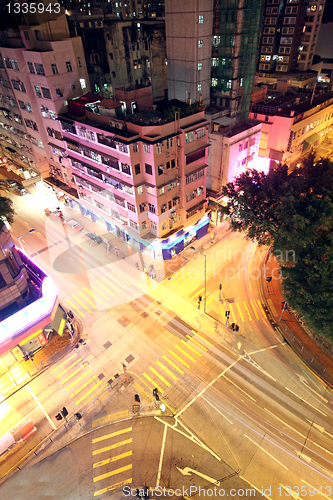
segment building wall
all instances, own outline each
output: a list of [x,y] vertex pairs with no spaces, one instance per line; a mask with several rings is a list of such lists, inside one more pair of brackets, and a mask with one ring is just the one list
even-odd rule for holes
[[176,0],[166,0],[165,8],[166,35],[168,70],[168,97],[171,99],[175,98],[184,101],[193,100],[191,101],[201,100],[207,105],[210,101],[210,79],[211,65],[213,0],[189,0],[185,2],[180,2]]

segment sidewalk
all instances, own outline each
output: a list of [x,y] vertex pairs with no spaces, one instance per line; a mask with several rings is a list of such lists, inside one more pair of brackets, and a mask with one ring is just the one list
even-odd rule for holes
[[[266,303],[272,319],[275,323],[285,340],[304,363],[321,379],[329,386],[333,389],[333,356],[311,338],[292,313],[288,309],[283,312],[282,319],[280,320],[282,310],[281,303],[285,300],[282,294],[282,290],[279,269],[279,265],[272,255],[267,254],[263,266],[264,272],[261,273],[261,287],[263,296]],[[271,281],[267,282],[266,277],[272,277]]]

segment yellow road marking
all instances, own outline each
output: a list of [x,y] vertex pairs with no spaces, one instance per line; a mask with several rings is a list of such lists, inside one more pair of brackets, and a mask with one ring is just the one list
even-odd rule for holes
[[115,421],[128,416],[128,410],[121,410],[123,411],[116,412],[94,420],[92,424],[92,428],[97,427],[104,424]]
[[274,316],[278,316],[279,315],[275,308],[275,307],[271,299],[267,299],[268,304],[270,308],[273,313]]
[[72,359],[76,357],[77,355],[78,354],[73,354],[73,355],[64,361],[60,364],[54,369],[52,370],[52,374],[53,373],[59,369],[67,363]]
[[[188,335],[185,336],[191,341],[195,343],[198,347],[207,352],[208,352],[208,349],[202,345],[197,341]],[[201,354],[200,355],[201,357]]]
[[168,369],[160,362],[158,361],[156,361],[156,364],[159,366],[167,373],[176,381],[179,379]]
[[239,305],[240,304],[236,303],[237,308],[243,322],[245,321]]
[[107,291],[110,295],[114,297],[116,295],[113,293],[101,283],[100,282],[96,280],[96,283],[101,287]]
[[78,291],[79,294],[84,297],[85,300],[92,305],[93,308],[97,309],[97,307],[95,303],[94,303],[84,295],[82,291]]
[[122,459],[132,455],[132,450],[129,451],[116,456],[110,458],[93,464],[93,468],[96,468],[106,464],[114,462]]
[[258,318],[259,320],[259,317],[254,304],[252,300],[250,302],[251,304],[257,320]]
[[[194,285],[194,289],[195,288],[198,286],[197,281],[196,281],[191,278],[186,278],[188,279],[176,290],[184,292],[189,288]],[[191,280],[190,281],[190,283],[187,283],[187,280]],[[185,283],[185,287],[184,285]]]
[[[56,378],[58,378],[68,371],[69,369],[73,367],[78,363],[82,361],[81,357],[80,359],[79,357],[75,362],[70,365],[64,370],[56,375]],[[74,357],[73,355],[72,357]]]
[[115,289],[119,294],[120,290],[109,282],[106,278],[102,277],[100,278],[103,279],[107,284],[108,282],[108,285]]
[[169,353],[173,355],[179,362],[185,366],[185,367],[190,368],[190,365],[189,365],[185,362],[176,354],[171,350],[169,350]]
[[109,472],[93,478],[93,482],[96,482],[106,478],[109,477],[113,476],[122,472],[132,469],[132,464],[130,464],[115,470]]
[[124,487],[125,485],[132,484],[132,478],[130,478],[128,479],[114,484],[98,491],[94,492],[94,496],[97,496],[114,490],[119,488],[120,489]]
[[71,374],[66,378],[63,380],[59,382],[63,385],[74,376],[82,370],[82,367],[80,367],[77,369]]
[[[109,297],[108,297],[101,292],[97,287],[92,284],[89,285],[96,290],[98,294],[99,293],[102,296],[107,300],[109,300]],[[110,295],[114,296],[113,294]]]
[[223,319],[225,318],[225,310],[224,305],[220,304],[219,303],[220,312]]
[[74,304],[67,299],[65,299],[65,303],[66,302],[71,306],[71,310],[72,309],[82,316],[84,318],[85,316]]
[[78,394],[80,392],[88,385],[97,378],[97,375],[94,375],[94,376],[90,378],[81,386],[73,392],[70,396],[70,398],[72,398]]
[[[198,296],[200,295],[202,296],[202,300],[203,302],[204,298],[201,294],[203,294],[204,290],[204,287],[202,287],[191,300],[196,300],[194,301],[198,302]],[[187,296],[192,295],[190,294],[194,292],[190,292]]]
[[153,368],[151,366],[149,369],[159,378],[168,386],[166,387],[171,387],[171,384],[161,375]]
[[72,298],[82,305],[82,307],[88,311],[88,313],[89,313],[93,312],[91,311],[77,298],[73,295],[72,294]]
[[85,392],[85,395],[81,397],[78,401],[80,403],[92,392],[99,386],[104,382],[100,381],[92,387],[86,394]]
[[252,318],[251,316],[248,308],[245,302],[243,302],[244,307],[246,310],[248,314],[250,322],[251,320],[252,322]]
[[163,359],[169,363],[174,368],[180,373],[183,375],[184,373],[175,363],[170,360],[164,355],[163,354]]
[[160,388],[146,373],[143,373],[143,376],[155,387],[163,394],[164,393],[163,389]]
[[152,402],[153,400],[153,399],[142,387],[135,383],[133,383],[133,387],[137,390],[137,392],[143,396],[147,401]]
[[117,276],[123,281],[127,284],[131,286],[132,284],[128,281],[126,280],[113,270],[112,269],[112,274],[115,274]]
[[93,370],[91,368],[86,371],[78,378],[73,382],[66,387],[71,388],[78,383],[84,378],[88,375],[87,374],[91,373]]
[[[190,345],[189,344],[189,343],[182,339],[181,338],[181,342],[189,349],[200,357],[203,355],[200,353]],[[187,337],[189,337],[188,335]]]
[[213,295],[212,297],[211,295],[206,302],[206,307],[212,303],[214,299]]
[[[104,440],[112,438],[132,431],[132,427],[128,427],[111,433],[97,438],[94,438],[92,441],[93,444],[100,442]],[[98,453],[94,452],[93,451],[93,455]]]
[[182,279],[188,279],[184,277],[182,273],[180,273],[180,274],[176,279],[171,282],[172,283],[170,284],[175,283]]
[[267,319],[267,317],[265,313],[259,300],[259,298],[257,301],[260,309],[265,319]]
[[230,307],[231,318],[232,322],[235,322],[236,324],[236,319],[231,303],[228,303],[229,309]]
[[84,287],[84,290],[89,294],[97,301],[102,304],[103,304],[103,301],[102,301],[97,297],[86,287]]
[[188,357],[191,361],[196,362],[196,360],[182,349],[176,344],[175,343],[174,347],[184,354],[187,358]]
[[197,332],[192,329],[191,332],[192,330],[192,334],[193,333],[204,341],[209,345],[212,347],[213,347],[213,344],[212,344]]

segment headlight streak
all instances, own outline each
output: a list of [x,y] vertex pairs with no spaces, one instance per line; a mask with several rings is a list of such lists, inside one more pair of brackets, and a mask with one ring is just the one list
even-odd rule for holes
[[[306,463],[297,453],[296,449],[297,445],[301,448],[306,445],[289,436],[283,431],[277,428],[272,424],[264,420],[260,417],[247,409],[248,413],[243,412],[244,408],[243,406],[238,407],[236,401],[232,400],[213,386],[211,386],[211,389],[224,397],[236,410],[241,412],[246,418],[250,418],[252,422],[261,428],[270,443],[277,447],[292,458],[297,460],[328,480],[333,480],[328,466],[327,475],[317,468],[323,468],[320,464],[311,459],[311,463]],[[220,405],[214,402],[206,396],[205,398],[211,403],[211,406],[216,407],[224,411],[228,416],[255,433],[259,436],[262,436],[259,431],[252,427],[244,420],[244,421]],[[282,446],[277,442],[273,441],[273,439],[279,440],[282,439],[287,439],[292,442],[290,446],[292,446],[294,450],[290,451],[284,446]],[[308,441],[321,448],[328,453],[331,454],[329,451],[324,449],[308,438],[292,428],[295,432],[303,437]],[[271,436],[271,430],[264,427],[266,426],[264,425],[272,427],[275,432],[282,435],[282,437],[278,436]],[[328,461],[312,450],[308,450],[314,455],[325,461]],[[281,419],[272,413],[278,419],[285,424]],[[259,408],[266,411],[267,409]],[[331,462],[328,463],[331,467]],[[283,445],[287,443],[283,442]]]

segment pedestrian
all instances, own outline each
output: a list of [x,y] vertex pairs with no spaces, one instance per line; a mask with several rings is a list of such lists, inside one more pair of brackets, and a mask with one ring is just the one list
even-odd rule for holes
[[70,319],[74,319],[74,316],[71,310],[70,309],[67,313],[67,315]]

